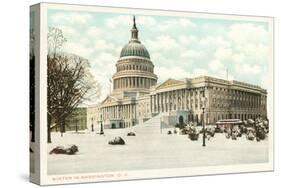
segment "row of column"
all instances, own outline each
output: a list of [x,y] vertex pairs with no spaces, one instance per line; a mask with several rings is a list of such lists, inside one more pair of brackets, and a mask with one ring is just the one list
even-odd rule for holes
[[197,114],[188,114],[188,121],[197,122],[197,123],[201,122],[201,124],[204,117],[204,122],[207,124],[211,123],[210,122],[209,113],[206,112],[204,115],[204,116],[203,118],[203,113]]
[[134,119],[135,117],[135,105],[133,104],[129,104],[125,105],[119,105],[114,106],[104,107],[101,109],[101,113],[104,121],[115,119]]
[[101,109],[101,113],[103,118],[103,122],[105,120],[113,119],[117,119],[119,116],[119,112],[118,114],[119,108],[118,106],[111,106],[109,107],[104,107]]
[[[202,98],[206,95],[202,93],[207,91],[205,90],[207,89],[201,88],[194,91],[196,91],[196,92],[191,91],[187,89],[184,89],[171,91],[160,93],[154,94],[156,95],[151,95],[151,110],[153,113],[166,112],[175,110],[179,110],[198,109],[203,107],[203,102]],[[204,105],[204,106],[208,104],[206,100]],[[199,93],[196,95],[192,93],[194,93],[198,92],[196,93]]]
[[149,78],[137,77],[130,77],[126,78],[122,78],[116,79],[114,81],[114,89],[127,88],[147,88],[147,89],[151,87],[151,86],[155,84],[155,80]]
[[231,97],[233,98],[232,101],[232,106],[237,107],[258,108],[261,106],[261,96],[257,96],[249,94],[244,94],[244,95],[236,97],[237,96]]
[[138,65],[119,65],[117,68],[117,72],[121,71],[132,70],[136,70],[147,71],[153,73],[153,68],[151,67],[149,67],[146,65],[147,66],[143,65],[144,66]]
[[[202,92],[210,92],[206,89],[198,88],[200,89],[195,90],[195,92],[187,89],[170,91],[161,93],[158,93],[154,95],[151,95],[150,104],[151,102],[151,112],[155,113],[172,111],[173,110],[186,110],[190,109],[195,110],[201,109],[203,105],[202,97],[204,96]],[[260,97],[256,96],[255,97],[251,97],[250,101],[243,101],[238,100],[238,98],[230,100],[223,100],[224,102],[217,100],[215,102],[212,100],[216,105],[222,104],[226,104],[230,103],[233,104],[233,107],[239,107],[237,108],[248,107],[246,108],[252,107],[257,108],[258,113],[261,109],[265,109],[267,107],[264,107],[266,103]],[[205,107],[208,103],[208,101],[204,101],[206,102]],[[212,94],[209,95],[212,96]]]
[[213,93],[211,94],[212,100],[211,98],[212,103],[211,106],[215,108],[228,108],[232,107],[237,108],[247,108],[245,109],[256,108],[254,109],[264,108],[264,101],[262,96],[260,95],[254,95],[250,93],[246,92],[231,92],[221,93],[221,94],[214,91],[210,91]]

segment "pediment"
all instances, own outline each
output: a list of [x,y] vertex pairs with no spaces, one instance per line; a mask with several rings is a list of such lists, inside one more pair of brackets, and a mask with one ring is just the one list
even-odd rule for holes
[[111,96],[107,96],[109,97],[105,97],[107,98],[100,104],[105,105],[110,104],[118,101],[117,100],[117,99]]
[[181,84],[185,83],[184,82],[179,80],[171,79],[169,79],[167,80],[158,86],[156,89],[161,89],[174,86]]

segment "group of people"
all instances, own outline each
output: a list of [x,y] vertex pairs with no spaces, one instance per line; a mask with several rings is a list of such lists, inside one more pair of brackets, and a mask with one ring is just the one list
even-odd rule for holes
[[[230,126],[214,127],[207,127],[205,130],[205,135],[208,140],[215,136],[215,133],[225,133],[227,139],[237,140],[239,136],[240,138],[244,134],[248,140],[254,140],[258,141],[263,140],[266,138],[267,134],[269,131],[269,124],[267,119],[263,118],[258,118],[254,120],[250,119],[243,121],[243,123],[239,125]],[[187,122],[184,126],[178,128],[180,128],[179,134],[184,135],[188,135],[188,137],[192,140],[198,140],[200,132],[201,133],[203,133],[203,129],[199,130],[195,123],[191,122]]]

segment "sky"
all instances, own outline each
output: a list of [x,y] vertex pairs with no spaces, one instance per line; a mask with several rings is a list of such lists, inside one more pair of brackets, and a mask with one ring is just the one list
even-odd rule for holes
[[[152,61],[155,67],[154,70],[158,77],[158,84],[170,78],[177,79],[190,78],[203,75],[213,76],[219,78],[226,79],[226,70],[228,70],[228,79],[241,81],[260,86],[267,89],[269,81],[269,66],[271,48],[269,26],[267,22],[245,20],[241,21],[209,18],[154,16],[136,14],[136,22],[139,33],[139,39],[145,46],[149,52]],[[91,71],[102,87],[100,100],[103,100],[109,93],[110,82],[109,81],[116,71],[115,65],[120,55],[121,49],[127,44],[130,39],[130,30],[133,24],[133,14],[107,13],[48,9],[48,27],[56,27],[62,29],[63,33],[67,40],[62,49],[63,51],[81,56],[89,60],[91,64]]]

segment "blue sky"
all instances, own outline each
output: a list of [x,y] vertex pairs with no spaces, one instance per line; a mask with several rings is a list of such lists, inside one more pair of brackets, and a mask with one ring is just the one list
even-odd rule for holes
[[[169,78],[179,79],[203,75],[207,75],[225,79],[226,77],[226,69],[228,69],[228,78],[245,82],[267,88],[269,76],[270,47],[271,49],[269,27],[268,22],[258,22],[249,20],[241,21],[205,18],[154,16],[142,15],[136,14],[136,21],[139,31],[139,38],[149,51],[152,60],[155,66],[155,73],[159,76],[158,83],[162,82]],[[130,39],[130,30],[132,26],[132,14],[124,14],[69,11],[48,9],[48,26],[61,28],[68,41],[64,46],[62,50],[67,52],[76,54],[88,59],[91,63],[92,69],[91,71],[102,86],[102,99],[109,93],[109,80],[115,72],[115,65],[119,57],[122,48]]]

